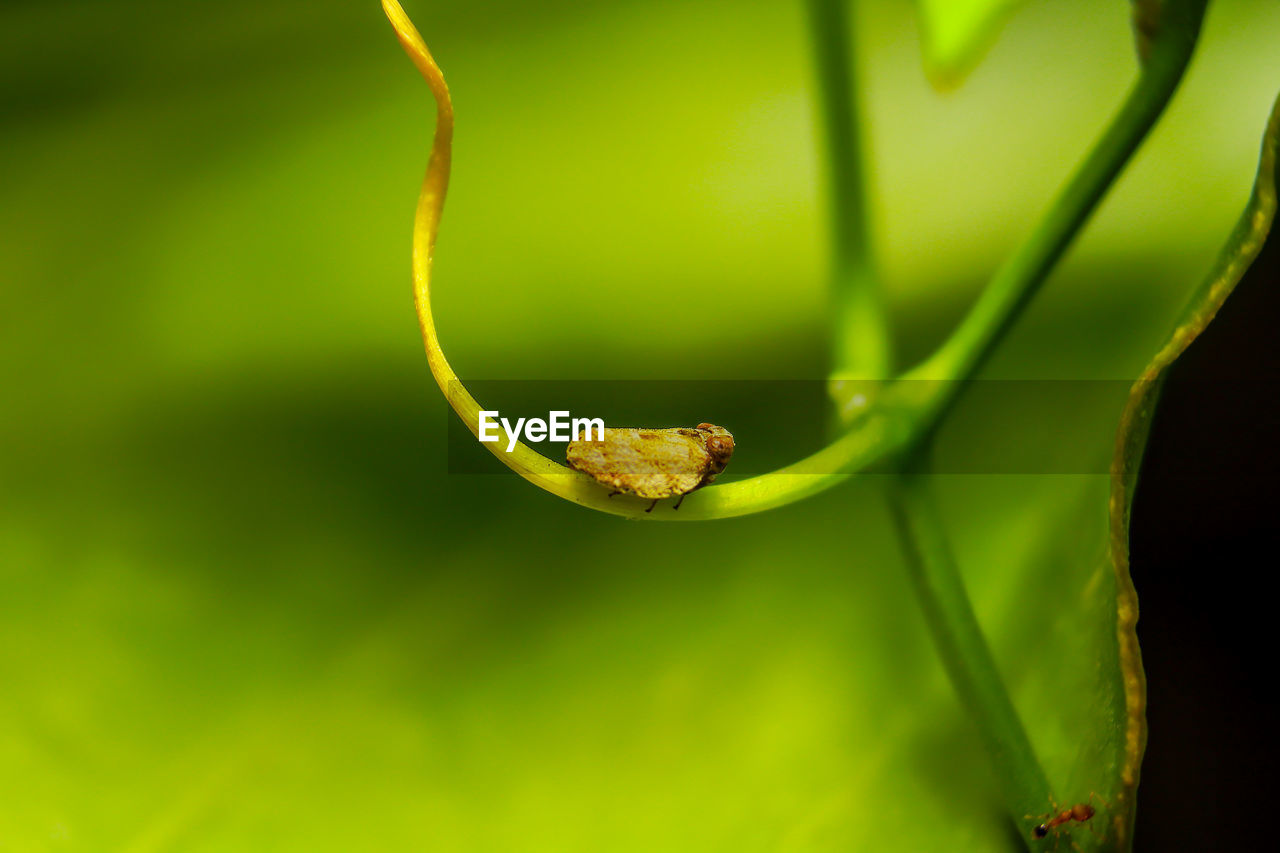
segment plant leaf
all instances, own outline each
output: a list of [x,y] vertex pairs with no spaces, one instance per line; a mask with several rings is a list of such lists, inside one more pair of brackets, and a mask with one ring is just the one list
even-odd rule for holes
[[938,89],[949,89],[958,86],[979,61],[995,40],[1003,23],[1024,0],[917,0],[926,73]]
[[1145,682],[1137,636],[1138,602],[1130,574],[1129,551],[1130,515],[1143,456],[1160,393],[1169,369],[1210,323],[1263,248],[1275,219],[1278,187],[1276,165],[1277,146],[1280,141],[1280,97],[1274,106],[1263,141],[1257,177],[1249,200],[1211,272],[1192,297],[1172,333],[1131,389],[1117,434],[1110,501],[1111,557],[1117,576],[1118,633],[1126,708],[1125,752],[1121,779],[1128,802],[1127,820],[1131,825],[1141,762],[1146,741]]

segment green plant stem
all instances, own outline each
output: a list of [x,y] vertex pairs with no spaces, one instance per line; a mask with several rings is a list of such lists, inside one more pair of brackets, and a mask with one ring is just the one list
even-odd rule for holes
[[1029,237],[1000,268],[961,323],[935,353],[903,377],[947,380],[932,403],[932,422],[940,421],[960,394],[963,382],[977,373],[1038,290],[1168,104],[1190,60],[1207,0],[1167,0],[1164,9],[1165,20],[1153,39],[1145,65],[1118,114]]
[[832,293],[834,302],[833,353],[833,376],[867,379],[886,378],[892,369],[890,330],[872,253],[867,199],[868,195],[858,97],[851,49],[852,35],[846,0],[807,0],[817,67],[818,88],[829,178],[832,225]]
[[[831,488],[857,472],[926,444],[966,380],[971,378],[1025,306],[1168,101],[1190,57],[1207,0],[1137,0],[1141,8],[1157,8],[1144,32],[1147,59],[1136,86],[1107,132],[1026,243],[1002,269],[951,338],[931,358],[899,378],[936,380],[931,382],[891,382],[843,425],[840,435],[822,449],[786,467],[745,480],[712,486],[691,496],[679,512],[663,505],[649,512],[647,501],[610,498],[608,489],[518,443],[513,453],[494,452],[502,462],[539,487],[583,506],[640,520],[693,520],[739,516],[782,506]],[[851,244],[839,241],[841,256],[866,274],[856,286],[840,287],[839,367],[855,365],[875,378],[874,364],[888,364],[888,338],[882,311],[854,311],[856,304],[878,305],[865,237],[866,220],[860,156],[832,158],[857,167],[845,176],[836,208],[842,231],[856,236]],[[480,406],[453,372],[440,348],[430,309],[429,288],[430,256],[448,174],[448,136],[436,135],[443,156],[432,156],[415,226],[415,293],[430,365],[450,404],[473,429]],[[820,44],[824,101],[835,101],[830,87],[851,89],[850,63],[822,59],[848,55],[847,26],[819,25],[831,15],[844,22],[836,0],[808,0],[824,17],[815,16],[815,41]],[[403,44],[436,93],[438,116],[451,118],[452,111],[440,71],[396,0],[382,0]],[[857,128],[850,107],[832,126]],[[857,133],[850,130],[836,148],[844,153],[857,142]],[[828,70],[845,82],[827,84]],[[865,345],[871,355],[852,355]]]
[[[960,395],[964,380],[974,376],[1030,301],[1166,107],[1188,67],[1208,0],[1165,0],[1153,32],[1142,34],[1143,69],[1120,111],[1031,235],[1001,268],[950,338],[925,362],[903,377],[939,380],[914,391],[907,382],[898,391],[905,398],[918,400],[922,413],[900,459],[918,460],[928,453],[934,430]],[[914,587],[943,665],[983,740],[1001,786],[1010,816],[1024,832],[1031,824],[1023,816],[1040,814],[1053,800],[1048,780],[1012,703],[974,613],[948,543],[942,519],[922,474],[907,472],[904,465],[891,485],[891,505]]]
[[1049,784],[1010,698],[971,605],[947,540],[943,522],[926,480],[927,475],[911,474],[896,476],[890,490],[894,518],[907,559],[909,573],[944,668],[980,734],[993,765],[1011,816],[1024,828],[1030,824],[1022,817],[1046,812],[1051,801]]
[[[1168,103],[1189,62],[1207,0],[1165,0],[1163,25],[1152,35],[1145,65],[1122,107],[1038,226],[998,273],[950,338],[926,361],[899,377],[903,381],[890,382],[844,434],[820,451],[788,467],[744,481],[718,485],[692,497],[681,512],[644,514],[627,506],[635,518],[686,520],[737,516],[781,506],[825,490],[884,459],[925,446],[968,380],[972,378],[1034,295]],[[843,339],[851,339],[865,315],[849,315]],[[814,39],[823,43],[834,27],[817,27]],[[621,512],[619,505],[600,500],[597,507]],[[816,8],[826,8],[824,0],[809,0]],[[841,61],[836,70],[842,75],[848,64]]]

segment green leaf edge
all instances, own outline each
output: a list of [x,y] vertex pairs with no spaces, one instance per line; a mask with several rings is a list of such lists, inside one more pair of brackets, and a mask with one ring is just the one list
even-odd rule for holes
[[1027,0],[1010,0],[974,17],[975,23],[970,37],[964,46],[946,54],[939,50],[936,26],[924,3],[917,0],[914,4],[921,32],[921,51],[925,75],[936,92],[949,92],[959,88],[987,55],[999,37],[1007,21],[1025,4]]
[[1125,756],[1121,771],[1122,797],[1113,819],[1121,850],[1129,845],[1127,829],[1133,825],[1140,768],[1147,741],[1146,710],[1146,682],[1136,630],[1139,613],[1137,596],[1130,572],[1129,535],[1131,509],[1152,420],[1167,371],[1207,327],[1261,251],[1275,219],[1278,192],[1276,166],[1277,147],[1280,143],[1280,97],[1276,99],[1263,140],[1258,171],[1249,201],[1208,276],[1192,296],[1169,337],[1132,386],[1119,424],[1111,469],[1110,526],[1110,552],[1116,575],[1117,635],[1127,714]]

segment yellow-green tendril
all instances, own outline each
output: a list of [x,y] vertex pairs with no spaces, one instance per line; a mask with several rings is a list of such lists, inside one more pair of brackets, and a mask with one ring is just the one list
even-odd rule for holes
[[[887,440],[896,433],[888,416],[880,415],[825,449],[786,468],[758,477],[704,489],[690,496],[675,512],[671,502],[663,502],[648,514],[649,501],[626,495],[609,496],[609,490],[585,475],[544,457],[520,441],[510,453],[505,450],[510,437],[498,426],[499,442],[483,444],[503,463],[530,482],[558,496],[593,509],[641,519],[656,518],[692,520],[741,515],[777,507],[819,492],[880,457],[893,442]],[[414,300],[430,369],[451,407],[478,438],[480,405],[462,384],[442,351],[431,310],[430,291],[432,258],[449,179],[454,116],[449,92],[442,73],[420,35],[397,0],[382,0],[382,6],[403,48],[428,83],[437,107],[437,122],[429,163],[416,210],[412,267]]]
[[[675,511],[673,502],[664,502],[647,514],[648,501],[625,495],[610,497],[610,491],[587,476],[552,461],[519,442],[507,453],[509,436],[499,427],[499,442],[485,444],[497,458],[528,481],[567,500],[602,511],[640,519],[695,520],[742,515],[778,507],[830,488],[853,474],[928,437],[955,400],[962,381],[973,375],[1013,324],[1167,104],[1189,60],[1206,0],[1167,0],[1172,10],[1154,39],[1150,55],[1127,101],[1069,184],[1021,248],[1008,261],[956,331],[935,354],[902,377],[918,381],[890,383],[838,439],[820,451],[785,468],[750,479],[701,489]],[[416,213],[413,255],[414,298],[430,367],[448,402],[478,438],[480,406],[455,375],[440,347],[429,304],[431,261],[449,177],[453,123],[453,108],[442,73],[397,0],[382,0],[383,8],[406,52],[429,84],[437,106],[437,122],[431,155]]]

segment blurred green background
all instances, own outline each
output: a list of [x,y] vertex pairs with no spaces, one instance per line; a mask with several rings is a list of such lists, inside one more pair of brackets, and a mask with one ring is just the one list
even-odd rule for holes
[[[4,850],[832,850],[930,847],[941,826],[954,850],[1009,847],[982,759],[923,633],[874,476],[762,517],[698,525],[628,524],[567,505],[517,480],[446,473],[445,410],[424,361],[407,289],[411,216],[432,126],[428,96],[374,2],[9,2],[0,5],[0,849]],[[421,1],[406,4],[450,80],[458,116],[454,179],[437,254],[436,321],[459,375],[491,379],[820,378],[824,369],[826,231],[804,10],[798,2]],[[1021,9],[963,89],[943,97],[926,85],[910,3],[867,1],[858,12],[881,256],[905,361],[928,353],[1035,217],[1123,96],[1135,67],[1125,2],[1048,0]],[[1209,264],[1247,197],[1262,128],[1279,80],[1280,6],[1264,0],[1213,3],[1200,52],[1170,112],[985,375],[1021,379],[1128,379],[1142,365]],[[942,484],[959,555],[1021,707],[1030,708],[1047,677],[1031,582],[983,567],[1045,561],[1085,571],[1102,538],[1099,477],[968,477]],[[996,413],[963,406],[942,445],[1004,441]],[[1119,408],[1101,400],[1081,446],[1105,459]],[[743,451],[781,415],[760,410],[731,425]],[[1049,718],[1029,721],[1039,745],[1068,743]],[[826,417],[818,406],[784,415],[808,423]]]

